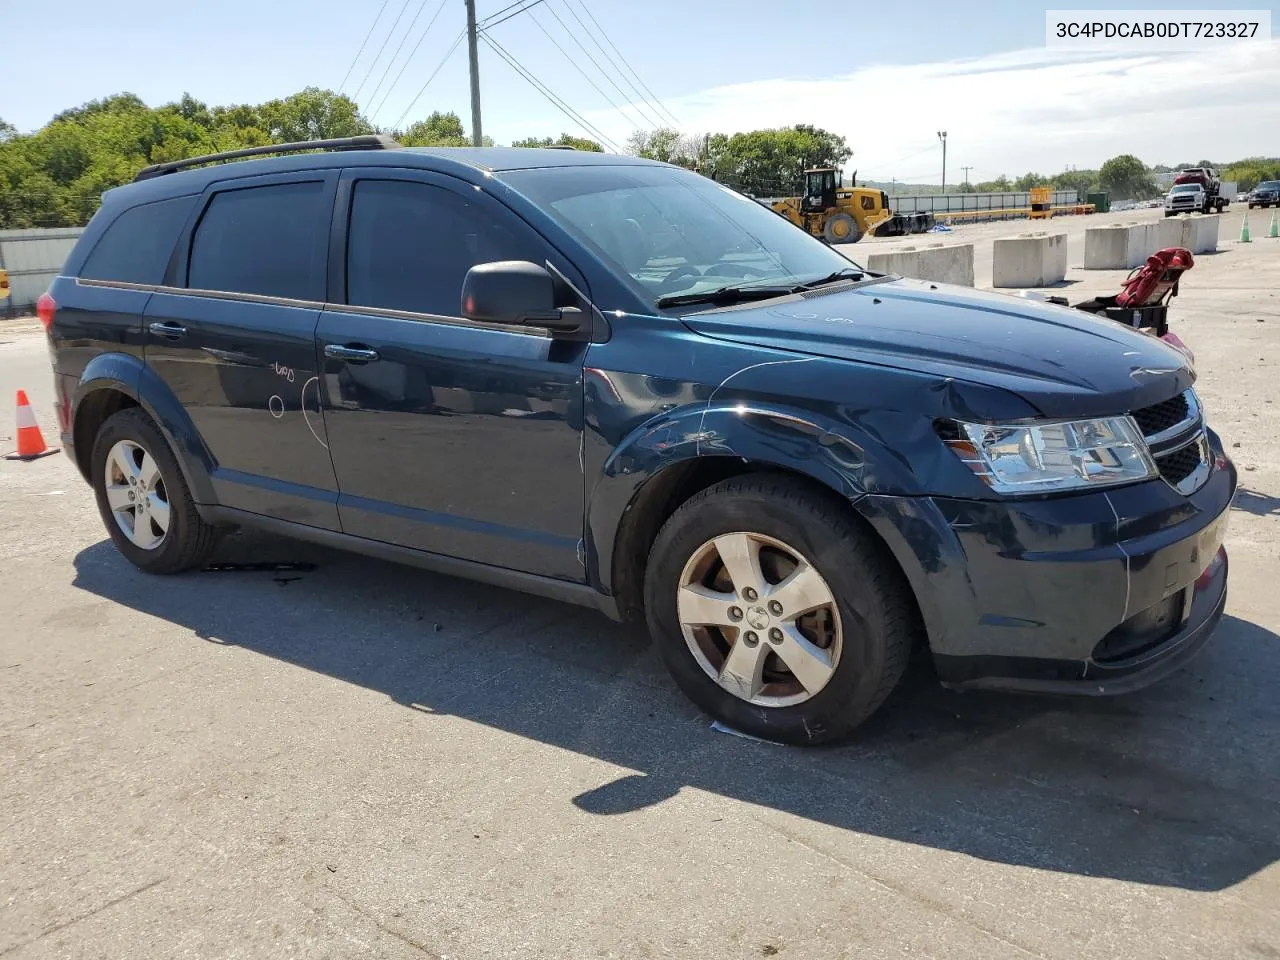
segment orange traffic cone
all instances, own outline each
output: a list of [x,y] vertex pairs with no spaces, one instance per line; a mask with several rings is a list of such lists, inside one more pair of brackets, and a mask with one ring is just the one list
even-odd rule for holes
[[17,453],[8,459],[32,460],[56,451],[49,448],[45,442],[26,394],[24,390],[18,390],[16,418],[17,434]]

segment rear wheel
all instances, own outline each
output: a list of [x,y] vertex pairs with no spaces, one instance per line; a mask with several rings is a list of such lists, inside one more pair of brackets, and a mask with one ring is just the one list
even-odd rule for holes
[[901,574],[881,544],[844,512],[843,505],[790,478],[764,475],[724,480],[688,501],[666,523],[654,544],[646,574],[646,612],[655,644],[678,685],[702,710],[742,732],[784,743],[809,744],[844,737],[875,711],[903,676],[916,630],[911,597]]
[[97,502],[104,523],[117,549],[133,564],[148,572],[165,574],[184,571],[203,564],[216,545],[219,530],[205,523],[198,513],[174,455],[156,425],[140,408],[131,407],[114,414],[100,427],[91,455],[91,474]]

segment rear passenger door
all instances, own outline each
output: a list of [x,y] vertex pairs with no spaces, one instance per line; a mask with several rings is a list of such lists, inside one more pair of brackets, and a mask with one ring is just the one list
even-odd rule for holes
[[336,485],[322,417],[314,336],[326,288],[327,243],[338,171],[321,170],[220,181],[208,188],[171,264],[169,282],[152,296],[143,319],[146,363],[168,384],[191,418],[216,463],[212,484],[222,506],[332,530],[339,529]]
[[326,420],[341,493],[339,504],[344,533],[569,581],[585,579],[579,550],[583,529],[584,484],[581,464],[582,372],[587,343],[555,339],[542,329],[498,327],[461,318],[461,287],[466,272],[475,264],[500,260],[549,261],[583,290],[587,287],[574,268],[535,231],[482,190],[446,176],[419,170],[345,170],[339,190],[333,242],[330,300],[319,324]]

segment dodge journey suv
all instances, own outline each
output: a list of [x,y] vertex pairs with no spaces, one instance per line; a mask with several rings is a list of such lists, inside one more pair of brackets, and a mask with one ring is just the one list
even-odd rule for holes
[[753,200],[689,171],[629,157],[537,149],[404,149],[375,137],[265,148],[148,167],[104,201],[38,309],[49,335],[64,447],[94,491],[105,526],[122,556],[145,571],[166,575],[201,566],[226,527],[253,527],[594,607],[621,621],[645,621],[676,682],[699,707],[737,729],[776,741],[808,744],[845,735],[883,703],[920,647],[946,685],[1095,694],[1125,692],[1174,671],[1206,643],[1225,606],[1227,566],[1221,544],[1237,474],[1205,420],[1185,355],[1112,321],[1059,306],[870,273]]

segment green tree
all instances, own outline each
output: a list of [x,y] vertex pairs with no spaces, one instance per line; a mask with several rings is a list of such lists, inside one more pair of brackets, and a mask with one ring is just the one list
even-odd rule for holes
[[1153,182],[1145,165],[1133,154],[1125,154],[1111,158],[1100,167],[1098,176],[1101,187],[1109,192],[1114,199],[1147,199],[1157,195],[1159,191]]
[[[796,195],[803,186],[803,170],[811,168],[833,167],[839,169],[852,153],[842,136],[808,125],[797,125],[793,127],[752,131],[721,138],[714,136],[706,138],[704,171],[719,181],[740,190],[757,195]],[[686,151],[693,161],[688,165],[697,166],[698,153]]]
[[1009,192],[1013,190],[1013,185],[1006,176],[1002,174],[996,179],[989,181],[980,182],[975,185],[975,191],[988,193],[997,192]]
[[1222,179],[1229,181],[1234,181],[1240,191],[1249,191],[1263,181],[1280,179],[1280,159],[1258,157],[1236,162],[1226,167],[1222,173]]
[[1014,189],[1020,192],[1024,192],[1036,187],[1049,185],[1049,179],[1037,173],[1032,172],[1028,172],[1014,181]]
[[357,104],[349,97],[315,87],[307,87],[302,91],[281,100],[272,100],[258,108],[266,132],[272,142],[285,143],[373,134],[375,129],[362,115]]
[[1056,174],[1052,179],[1052,185],[1055,189],[1064,190],[1075,190],[1078,196],[1082,197],[1088,192],[1096,187],[1098,183],[1096,170],[1073,170]]
[[187,93],[176,102],[151,109],[132,93],[115,94],[63,111],[41,129],[25,136],[6,124],[0,128],[0,227],[79,225],[85,223],[97,208],[102,192],[130,181],[140,168],[149,164],[268,143],[345,136],[373,132],[352,100],[313,87],[292,96],[260,105],[209,106]]
[[17,130],[13,125],[0,118],[0,143],[6,142],[17,135]]
[[[393,137],[405,146],[422,147],[465,147],[473,145],[457,113],[435,111],[427,117],[412,124],[402,132],[394,132]],[[484,146],[493,146],[493,141],[490,137],[484,136],[482,142]]]
[[688,145],[680,132],[671,128],[658,128],[653,130],[634,132],[628,141],[628,152],[633,155],[653,160],[685,166],[691,166]]
[[530,148],[560,146],[568,146],[578,150],[592,152],[603,152],[603,147],[598,143],[592,140],[575,136],[567,133],[563,133],[557,138],[545,137],[541,138],[531,137],[511,142],[513,147]]

